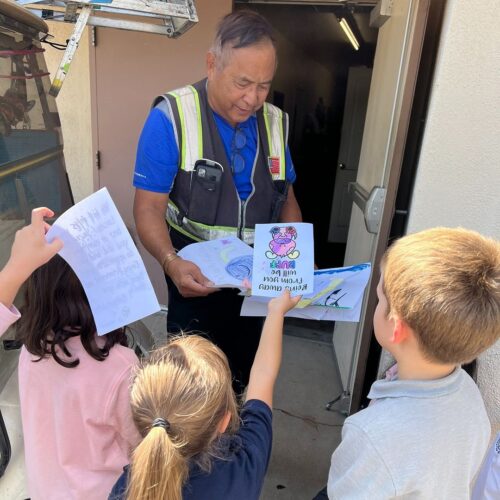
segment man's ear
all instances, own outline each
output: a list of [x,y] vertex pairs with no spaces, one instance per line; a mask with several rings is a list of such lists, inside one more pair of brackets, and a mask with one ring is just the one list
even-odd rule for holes
[[411,333],[411,330],[408,324],[402,319],[396,316],[394,319],[394,325],[392,335],[390,341],[395,344],[399,344],[404,341],[408,339]]
[[217,427],[217,431],[221,434],[223,434],[226,430],[228,426],[231,419],[231,414],[228,410],[222,419],[219,423]]
[[210,79],[212,77],[215,71],[216,67],[216,58],[212,51],[208,51],[206,57],[206,65],[207,75]]

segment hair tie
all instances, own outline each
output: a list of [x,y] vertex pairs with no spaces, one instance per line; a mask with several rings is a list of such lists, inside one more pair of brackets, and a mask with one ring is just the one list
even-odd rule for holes
[[170,423],[166,419],[159,417],[157,418],[155,418],[153,422],[152,427],[162,427],[167,433],[170,429]]

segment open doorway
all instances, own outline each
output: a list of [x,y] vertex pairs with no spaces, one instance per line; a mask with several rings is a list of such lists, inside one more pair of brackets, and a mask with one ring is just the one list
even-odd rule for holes
[[[347,194],[347,182],[355,181],[368,98],[369,87],[378,30],[368,27],[371,7],[351,5],[348,9],[341,5],[289,5],[265,3],[236,2],[235,9],[254,9],[270,21],[278,35],[278,67],[268,99],[288,113],[290,118],[289,143],[297,175],[294,189],[306,222],[314,223],[315,251],[316,264],[320,268],[343,266],[347,237],[347,231],[352,203]],[[342,18],[346,20],[360,47],[356,50],[342,29],[339,22]]]
[[[376,302],[375,286],[379,275],[376,265],[387,245],[395,204],[412,105],[429,8],[430,0],[403,0],[390,3],[390,11],[375,10],[373,18],[379,29],[375,31],[369,28],[369,19],[376,2],[360,1],[343,2],[332,0],[313,6],[314,0],[297,2],[291,5],[276,1],[250,0],[243,5],[237,2],[236,8],[252,8],[268,18],[278,32],[278,52],[280,60],[270,99],[289,113],[291,120],[290,145],[297,172],[296,192],[306,221],[314,223],[316,260],[319,267],[330,267],[370,261],[374,267],[373,278],[368,287],[359,323],[336,322],[334,336],[332,325],[323,325],[333,346],[343,392],[336,400],[336,409],[349,414],[359,409]],[[350,98],[351,76],[361,67],[372,71],[366,103],[362,106]],[[355,49],[339,26],[339,19],[346,18],[360,44],[359,50]],[[348,241],[340,239],[342,220],[334,221],[333,217],[347,205],[352,213],[344,218]],[[301,453],[301,464],[313,463],[318,472],[324,457],[316,446],[314,458]],[[366,210],[371,194],[383,191],[382,207],[371,212]],[[310,401],[309,394],[318,386],[331,385],[330,377],[317,380],[309,380],[306,401]],[[349,181],[349,174],[356,194],[356,207],[345,189],[339,189]],[[344,163],[344,143],[348,143],[353,150]],[[271,460],[270,477],[279,467],[279,460]],[[319,135],[314,130],[322,116],[326,125],[319,124]],[[297,378],[304,379],[309,375],[304,370]],[[289,458],[285,451],[280,455],[283,462]],[[354,109],[363,109],[363,113],[351,111],[354,101]],[[304,330],[314,329],[316,325],[308,324]],[[294,442],[303,436],[296,432]],[[275,450],[281,446],[277,438]],[[346,174],[351,167],[355,173]],[[361,122],[359,129],[353,125]],[[310,406],[303,411],[311,412]]]
[[[306,222],[314,223],[315,261],[319,268],[342,267],[344,263],[352,203],[347,191],[347,183],[356,181],[378,31],[369,27],[370,10],[374,7],[331,5],[298,5],[246,2],[236,2],[235,9],[253,9],[269,20],[277,34],[278,68],[267,100],[289,113],[289,144],[297,176],[294,190]],[[344,389],[332,341],[334,322],[286,318],[283,371],[277,382],[275,404],[274,449],[262,497],[268,500],[283,498],[312,498],[326,483],[331,453],[339,442],[344,413],[325,411],[325,405],[336,398]],[[353,46],[339,24],[341,18],[346,19],[359,45],[357,50]]]
[[[356,180],[378,30],[369,26],[370,11],[374,6],[350,5],[348,9],[342,5],[285,4],[236,2],[235,9],[251,9],[257,11],[271,22],[277,34],[278,67],[268,99],[288,113],[290,121],[289,132],[289,144],[297,176],[294,190],[303,214],[304,221],[314,225],[315,257],[316,265],[321,269],[343,266],[352,206],[352,200],[347,190],[348,183]],[[331,343],[335,322],[287,318],[287,334]],[[356,49],[340,25],[340,19],[345,19],[359,45]]]

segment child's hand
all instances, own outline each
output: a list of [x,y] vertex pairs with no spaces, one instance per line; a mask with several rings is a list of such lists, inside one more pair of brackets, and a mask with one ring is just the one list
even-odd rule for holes
[[243,291],[242,289],[240,295],[249,296],[251,296],[252,289],[252,285],[249,279],[248,278],[244,278],[242,282]]
[[268,313],[278,313],[283,315],[287,312],[295,307],[301,299],[301,296],[291,297],[290,292],[287,288],[280,296],[274,298],[269,302],[268,307]]
[[31,224],[16,232],[15,239],[11,251],[11,255],[7,265],[20,275],[26,278],[36,269],[50,260],[62,247],[63,243],[60,239],[56,238],[52,243],[48,243],[44,237],[50,226],[44,221],[44,217],[50,217],[55,214],[48,208],[43,207],[34,209],[32,212]]

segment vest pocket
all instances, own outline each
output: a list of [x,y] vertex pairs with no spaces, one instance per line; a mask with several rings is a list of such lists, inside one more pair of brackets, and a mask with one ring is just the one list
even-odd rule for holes
[[222,189],[220,179],[215,179],[210,175],[199,176],[199,170],[193,170],[191,180],[190,194],[188,210],[188,218],[193,221],[201,223],[210,226],[214,226],[216,222],[220,199]]

